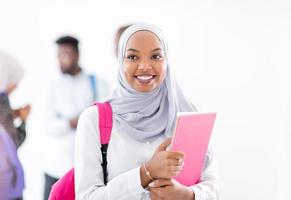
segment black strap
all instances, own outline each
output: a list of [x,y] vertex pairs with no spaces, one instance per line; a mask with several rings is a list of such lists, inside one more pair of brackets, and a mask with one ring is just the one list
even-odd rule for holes
[[108,180],[107,179],[108,174],[107,173],[107,154],[108,144],[102,144],[101,149],[103,162],[102,165],[103,170],[104,184],[106,185]]

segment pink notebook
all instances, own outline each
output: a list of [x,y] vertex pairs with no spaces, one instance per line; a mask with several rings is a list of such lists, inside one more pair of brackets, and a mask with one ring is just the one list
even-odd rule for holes
[[172,138],[171,149],[174,151],[181,151],[185,154],[183,170],[173,179],[175,179],[182,184],[188,186],[193,185],[199,183],[202,170],[203,170],[206,154],[216,115],[216,113],[202,113],[188,112],[186,113],[178,113],[175,131]]

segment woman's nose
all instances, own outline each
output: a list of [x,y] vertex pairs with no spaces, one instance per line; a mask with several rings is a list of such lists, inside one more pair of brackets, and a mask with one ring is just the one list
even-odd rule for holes
[[138,65],[138,69],[143,69],[143,70],[152,68],[150,63],[148,62],[150,61],[142,60]]

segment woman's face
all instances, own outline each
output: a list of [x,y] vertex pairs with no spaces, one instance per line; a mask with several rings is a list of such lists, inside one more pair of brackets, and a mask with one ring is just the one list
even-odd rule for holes
[[131,36],[127,43],[126,48],[124,60],[124,67],[125,77],[128,83],[136,90],[140,92],[150,92],[161,84],[165,76],[166,70],[166,61],[162,46],[158,38],[152,33],[148,31],[138,31]]

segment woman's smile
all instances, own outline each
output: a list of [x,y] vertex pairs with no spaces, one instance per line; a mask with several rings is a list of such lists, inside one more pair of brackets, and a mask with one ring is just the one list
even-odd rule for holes
[[134,75],[135,80],[137,80],[140,84],[144,85],[145,84],[151,84],[156,77],[158,75],[148,74],[141,74],[139,75]]

